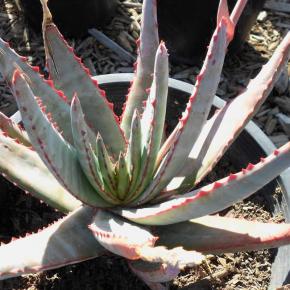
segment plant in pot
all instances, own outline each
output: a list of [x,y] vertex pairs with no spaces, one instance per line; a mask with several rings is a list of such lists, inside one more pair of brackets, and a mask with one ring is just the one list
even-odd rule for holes
[[[90,28],[104,26],[114,16],[117,6],[117,0],[88,0],[84,1],[76,0],[50,0],[48,4],[54,16],[54,20],[65,36],[70,37],[81,37],[87,34],[87,30]],[[39,0],[16,0],[18,7],[21,7],[28,23],[35,31],[40,32],[41,30],[42,9]]]
[[109,251],[127,259],[130,268],[152,289],[166,289],[162,283],[174,279],[183,267],[199,265],[205,258],[204,254],[252,250],[282,246],[290,243],[290,225],[286,223],[279,224],[261,223],[211,215],[252,194],[277,176],[290,165],[290,146],[289,142],[255,165],[249,164],[246,169],[205,186],[198,186],[199,182],[207,175],[240,133],[270,92],[288,58],[290,47],[290,32],[284,39],[271,58],[258,75],[236,99],[208,118],[218,84],[227,47],[234,34],[234,27],[246,1],[238,1],[233,13],[229,15],[226,1],[220,0],[216,26],[204,64],[185,111],[173,131],[166,140],[162,142],[168,90],[168,55],[164,42],[159,44],[156,21],[156,0],[145,0],[143,4],[142,29],[135,77],[128,95],[121,121],[115,116],[104,92],[75,55],[53,23],[46,0],[42,0],[44,12],[43,31],[47,63],[51,78],[47,80],[40,75],[37,68],[29,66],[24,58],[19,57],[4,41],[0,40],[0,70],[10,85],[17,101],[25,131],[6,116],[1,115],[0,156],[0,167],[3,175],[51,206],[67,214],[64,218],[43,230],[0,247],[0,279],[59,267],[97,257]]

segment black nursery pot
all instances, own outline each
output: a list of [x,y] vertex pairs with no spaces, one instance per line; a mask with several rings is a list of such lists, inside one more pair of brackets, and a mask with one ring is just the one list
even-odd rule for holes
[[[84,36],[89,28],[100,27],[108,23],[115,13],[117,5],[117,0],[87,0],[83,1],[79,0],[48,0],[48,5],[52,13],[54,21],[61,31],[66,37],[80,37]],[[42,14],[42,8],[39,0],[18,0],[23,9],[26,19],[30,27],[37,32],[41,32]]]
[[[192,64],[196,64],[205,54],[212,34],[215,28],[217,11],[219,0],[200,0],[196,1],[190,0],[184,0],[180,1],[172,0],[157,0],[158,12],[158,18],[160,38],[165,41],[170,53],[171,61]],[[255,22],[258,14],[261,10],[266,0],[249,0],[241,16],[237,25],[234,38],[229,48],[231,53],[237,53],[242,47],[249,34],[251,28]],[[228,0],[230,12],[237,1],[235,0]]]

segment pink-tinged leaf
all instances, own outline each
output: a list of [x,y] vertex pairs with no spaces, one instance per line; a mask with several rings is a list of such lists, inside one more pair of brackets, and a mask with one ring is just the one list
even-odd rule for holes
[[96,138],[94,134],[89,129],[86,123],[79,100],[77,96],[75,96],[72,102],[71,107],[71,121],[72,129],[74,140],[74,145],[77,151],[77,155],[82,168],[88,179],[94,188],[100,196],[110,204],[117,204],[119,203],[116,197],[109,192],[111,191],[106,191],[102,175],[94,150],[96,147]]
[[128,264],[132,271],[147,284],[148,283],[153,282],[153,283],[160,282],[167,282],[172,280],[177,277],[181,270],[177,267],[172,265],[168,265],[159,263],[151,263],[140,260],[135,260],[133,261],[128,261]]
[[93,222],[90,226],[90,229],[93,233],[98,242],[105,248],[114,253],[121,256],[125,257],[129,259],[139,259],[140,255],[139,251],[144,247],[150,247],[154,246],[156,239],[150,232],[148,229],[139,226],[131,223],[113,214],[106,211],[101,210],[97,210]]
[[73,197],[53,176],[39,157],[36,152],[21,144],[17,143],[12,139],[1,133],[0,136],[0,171],[3,176],[27,192],[32,194],[35,197],[43,201],[54,208],[58,209],[62,212],[67,213],[74,210],[80,206],[81,202]]
[[171,267],[182,269],[186,267],[193,267],[197,265],[201,264],[205,257],[200,253],[194,250],[192,251],[187,251],[181,247],[177,247],[172,249],[168,249],[163,246],[158,246],[156,247],[144,247],[139,249],[140,259],[152,263],[160,263],[165,264]]
[[154,61],[159,42],[157,22],[156,0],[144,0],[143,2],[140,39],[137,43],[138,47],[138,52],[137,65],[134,80],[128,94],[126,103],[122,117],[121,126],[127,139],[129,138],[131,122],[135,109],[139,109],[137,110],[142,113],[143,101],[147,99],[148,93],[145,91],[152,86],[151,85],[153,79],[152,75],[154,70]]
[[66,98],[62,92],[55,89],[52,82],[45,80],[41,74],[40,76],[38,67],[32,67],[26,62],[26,58],[21,57],[13,50],[9,47],[8,43],[4,42],[0,37],[0,69],[1,73],[10,85],[12,84],[12,79],[15,69],[18,69],[24,73],[26,77],[32,91],[35,96],[38,96],[42,103],[46,108],[46,112],[51,114],[52,119],[59,125],[59,130],[62,134],[62,135],[70,144],[73,140],[70,123],[70,108],[66,101]]
[[244,128],[248,122],[258,110],[271,91],[281,72],[288,60],[290,49],[290,31],[286,36],[276,50],[271,58],[256,77],[251,81],[246,89],[237,97],[216,113],[205,125],[199,137],[193,147],[181,171],[176,175],[175,180],[180,180],[177,182],[173,182],[168,190],[173,191],[178,190],[179,187],[182,188],[183,192],[190,189],[199,182],[210,172]]
[[84,174],[78,161],[76,151],[71,145],[66,142],[44,114],[38,104],[32,92],[24,79],[18,71],[16,71],[13,81],[14,90],[18,105],[26,131],[28,134],[34,149],[36,150],[40,157],[60,184],[73,195],[86,204],[94,206],[110,206],[97,193],[93,188]]
[[107,211],[98,209],[92,223],[89,227],[94,234],[98,242],[106,249],[116,254],[131,260],[141,259],[148,262],[157,263],[163,263],[169,266],[177,267],[182,270],[186,266],[193,266],[199,264],[203,261],[204,256],[195,251],[186,251],[180,247],[169,250],[164,247],[154,247],[157,238],[151,234],[149,228],[141,227]]
[[237,0],[236,4],[232,12],[230,17],[232,22],[233,22],[234,25],[237,25],[239,19],[248,1],[249,0]]
[[206,216],[199,218],[169,226],[155,227],[155,233],[159,238],[157,244],[171,248],[182,246],[186,249],[199,251],[205,254],[217,254],[241,251],[247,251],[258,250],[277,247],[290,244],[290,224],[284,224],[264,223],[253,221],[248,221],[240,219],[216,216]]
[[149,96],[146,102],[146,106],[141,120],[142,142],[142,155],[141,166],[138,180],[134,188],[130,188],[134,193],[135,198],[141,194],[153,177],[158,152],[160,148],[164,127],[168,90],[168,55],[167,50],[163,42],[162,42],[159,47],[156,54],[155,62],[153,83],[151,87]]
[[8,117],[4,114],[0,112],[0,129],[5,133],[11,138],[16,140],[22,144],[28,147],[32,146],[31,145],[29,138],[27,134],[19,125],[14,122]]
[[[185,111],[176,128],[172,134],[174,137],[170,136],[172,146],[164,159],[158,158],[161,164],[152,183],[144,194],[144,202],[148,201],[158,194],[182,168],[190,152],[193,145],[197,139],[207,119],[219,82],[227,46],[227,38],[228,24],[223,18],[212,38],[209,48],[202,70],[197,78],[197,82],[188,103]],[[163,151],[168,148],[167,143],[161,149],[159,155],[164,156]]]
[[255,165],[249,164],[247,168],[238,173],[230,175],[220,180],[196,190],[162,203],[141,208],[118,210],[117,212],[127,219],[137,223],[149,225],[163,225],[176,223],[216,212],[226,208],[234,203],[243,199],[254,193],[273,179],[290,166],[290,142],[275,151],[265,159],[261,159],[261,162]]
[[224,154],[225,152],[238,136],[252,117],[253,117],[272,90],[275,83],[278,79],[283,68],[288,60],[290,51],[290,31],[288,33],[276,50],[271,58],[256,77],[252,80],[250,82],[244,92],[239,95],[230,103],[223,108],[214,116],[212,121],[210,120],[205,128],[205,132],[210,132],[204,136],[201,133],[201,139],[205,140],[202,147],[207,148],[206,152],[201,150],[196,162],[199,164],[199,168],[195,170],[195,183],[196,183],[203,179],[206,174],[212,170],[212,169]]
[[66,265],[77,263],[97,257],[107,252],[95,239],[87,227],[93,216],[93,209],[84,207],[77,210],[68,216],[45,229],[39,232],[17,240],[5,245],[0,245],[0,279],[4,279],[30,273],[62,267]]
[[230,17],[228,7],[227,0],[220,0],[218,8],[217,19],[217,27],[221,21],[226,21],[228,29],[227,30],[227,35],[228,43],[232,40],[234,35],[235,25],[232,21]]
[[[235,26],[232,22],[230,18],[228,9],[227,0],[221,0],[219,4],[217,16],[217,22],[216,29],[213,34],[202,70],[197,78],[197,82],[196,84],[200,88],[194,88],[193,95],[192,93],[191,99],[187,106],[187,113],[190,113],[191,107],[192,105],[197,107],[196,111],[201,115],[205,115],[207,117],[211,105],[213,101],[213,95],[212,90],[208,92],[211,94],[208,96],[205,90],[212,85],[210,79],[206,85],[200,83],[202,79],[210,78],[208,77],[213,76],[209,73],[214,69],[215,83],[220,80],[220,76],[217,72],[221,72],[222,67],[224,60],[226,52],[227,46],[232,39],[234,32]],[[166,154],[169,150],[169,147],[173,145],[176,140],[180,126],[178,125],[166,141],[159,153],[158,164],[160,164]],[[226,30],[227,42],[224,33],[222,37],[221,25]],[[205,96],[202,98],[198,97],[198,93],[199,94]],[[210,72],[207,72],[208,76],[203,72],[207,70]],[[216,43],[214,48],[214,42],[217,42],[218,37],[218,43]],[[203,121],[202,124],[204,123],[204,116],[201,120]],[[215,84],[214,88],[217,89],[217,85]],[[216,59],[219,59],[218,63],[216,63]],[[239,5],[240,9],[244,8]],[[198,92],[198,89],[202,91]],[[202,81],[205,83],[205,80]],[[194,115],[194,112],[191,114]],[[196,94],[197,96],[193,96]],[[248,0],[241,0],[246,1]]]
[[[100,133],[104,140],[105,144],[109,151],[117,159],[120,151],[124,151],[126,143],[122,131],[119,126],[117,118],[106,98],[105,92],[100,89],[96,81],[92,79],[88,69],[84,67],[80,59],[74,55],[73,50],[67,43],[57,28],[52,22],[50,14],[44,13],[43,32],[46,56],[47,63],[50,75],[56,87],[62,90],[71,101],[75,93],[78,95],[83,109],[86,113],[86,119],[89,126],[96,134]],[[44,11],[48,11],[46,3],[42,0]]]

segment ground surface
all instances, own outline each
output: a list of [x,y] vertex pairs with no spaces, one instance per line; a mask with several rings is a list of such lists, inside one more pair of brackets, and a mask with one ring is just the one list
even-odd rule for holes
[[[29,290],[56,289],[127,289],[147,289],[128,269],[126,263],[123,259],[114,257],[102,257],[102,258],[36,275],[31,275],[0,282],[0,289],[11,290],[25,289]],[[271,272],[270,268],[273,251],[261,251],[253,253],[241,253],[218,256],[208,256],[208,263],[194,270],[187,269],[171,284],[171,289],[191,290],[196,289],[267,289],[267,285]],[[240,53],[227,59],[220,86],[217,94],[227,100],[236,96],[257,73],[261,67],[271,55],[280,41],[281,37],[290,26],[290,15],[282,12],[271,11],[267,10],[265,17],[256,23],[251,32],[248,42]],[[45,205],[15,189],[10,183],[6,182],[0,190],[5,193],[0,196],[0,241],[9,242],[13,236],[22,236],[29,231],[36,231],[40,228],[49,224],[61,216]],[[0,36],[9,41],[22,54],[28,56],[31,63],[43,66],[43,58],[44,52],[40,36],[29,32],[21,20],[22,16],[14,7],[11,0],[0,0]],[[93,74],[99,74],[119,72],[132,72],[132,64],[122,60],[108,49],[98,43],[90,36],[85,38],[70,40],[77,53],[83,57],[85,63],[90,69]],[[290,111],[290,101],[289,88],[281,92],[278,88],[272,93],[255,118],[258,124],[272,139],[278,146],[288,141],[287,131],[280,123],[277,117],[277,113],[281,112],[287,115]],[[135,41],[139,34],[140,7],[136,1],[127,1],[118,7],[117,17],[104,29],[105,33],[134,55],[135,47]],[[272,216],[262,195],[257,195],[252,198],[237,204],[223,213],[229,216],[242,217],[253,220],[257,219],[263,221],[282,221],[280,216]],[[200,66],[171,65],[171,74],[174,78],[193,83]],[[16,108],[8,88],[4,81],[0,79],[0,110],[8,114],[13,113]],[[226,157],[216,171],[209,176],[209,182],[222,177],[235,170]],[[136,5],[127,5],[132,2]]]

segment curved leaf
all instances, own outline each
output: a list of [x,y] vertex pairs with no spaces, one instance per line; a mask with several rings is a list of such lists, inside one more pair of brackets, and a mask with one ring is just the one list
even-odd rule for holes
[[142,156],[140,172],[135,188],[131,188],[132,191],[135,191],[134,195],[137,196],[144,190],[153,176],[155,168],[158,152],[160,148],[163,132],[165,119],[168,90],[168,54],[164,43],[161,43],[157,51],[155,61],[153,84],[150,89],[150,93],[146,103],[145,109],[141,119],[142,145]]
[[132,260],[140,259],[154,263],[163,263],[169,266],[182,269],[186,266],[193,266],[201,263],[204,258],[201,254],[195,251],[187,251],[180,247],[169,250],[164,247],[154,247],[156,239],[150,232],[149,229],[129,222],[107,211],[97,210],[96,215],[90,228],[98,241],[103,247],[114,253]]
[[44,79],[42,75],[39,74],[39,68],[30,66],[27,62],[25,58],[18,55],[15,51],[10,48],[8,43],[4,42],[0,37],[0,70],[3,75],[3,77],[7,80],[9,84],[12,84],[12,79],[14,71],[17,69],[24,73],[26,77],[29,82],[30,87],[34,95],[39,97],[42,103],[46,108],[46,112],[50,114],[54,122],[58,123],[59,130],[64,138],[69,142],[72,143],[73,141],[70,123],[70,108],[66,101],[66,98],[62,92],[57,90],[53,87],[53,83]]
[[11,120],[11,119],[1,112],[0,113],[0,129],[10,137],[13,139],[17,140],[17,142],[19,142],[24,145],[30,147],[31,145],[29,138],[26,132],[17,124]]
[[137,209],[130,209],[118,210],[117,212],[126,218],[137,223],[151,225],[163,225],[176,223],[216,212],[226,208],[234,203],[247,197],[254,193],[277,176],[283,171],[290,166],[290,141],[265,159],[261,159],[261,162],[255,165],[249,164],[247,168],[238,173],[229,175],[230,176],[196,190],[162,203]]
[[[144,196],[148,196],[142,201],[145,202],[151,199],[159,193],[182,168],[193,145],[197,139],[208,116],[219,82],[227,46],[228,42],[227,38],[228,22],[223,18],[212,38],[206,58],[201,71],[197,78],[197,82],[194,88],[182,118],[180,120],[172,134],[174,137],[169,136],[169,139],[172,139],[172,144],[170,149],[162,161],[160,157],[158,159],[161,164],[152,183],[144,195]],[[161,148],[160,156],[164,156],[163,150],[169,146],[165,143],[165,147]]]
[[126,220],[121,218],[106,211],[101,210],[97,210],[93,222],[90,226],[90,228],[98,242],[105,248],[114,253],[121,256],[125,257],[129,259],[139,259],[140,255],[139,253],[140,249],[144,247],[153,246],[156,240],[156,238],[150,233],[148,229],[143,228],[126,221]]
[[86,119],[89,126],[96,134],[101,134],[110,153],[117,159],[120,152],[125,150],[125,139],[122,131],[119,126],[117,118],[112,109],[105,96],[105,92],[99,89],[97,82],[93,80],[87,68],[85,68],[80,59],[75,56],[72,49],[67,43],[56,27],[53,23],[47,7],[45,1],[42,2],[44,10],[43,33],[47,63],[50,75],[56,87],[62,90],[71,101],[75,93],[80,100],[83,109],[86,113]]
[[271,91],[281,72],[288,60],[290,51],[290,32],[289,32],[275,51],[273,55],[266,65],[265,64],[260,72],[249,84],[245,91],[235,98],[235,99],[220,110],[207,122],[200,136],[191,151],[182,171],[177,175],[185,179],[180,186],[186,190],[191,188],[205,177],[217,163],[229,147],[239,135],[249,121],[258,110]]
[[32,144],[42,160],[46,165],[58,181],[73,195],[85,203],[95,206],[109,206],[104,200],[99,197],[97,193],[90,184],[83,172],[80,165],[74,148],[66,142],[49,121],[39,107],[30,89],[25,80],[18,71],[16,71],[13,82],[16,98],[23,122]]
[[45,202],[49,205],[65,213],[67,213],[76,209],[81,205],[80,201],[74,198],[65,188],[61,186],[55,178],[50,172],[36,153],[25,146],[17,143],[10,138],[0,134],[0,170],[4,177],[17,184],[21,188],[30,193],[35,197]]
[[244,251],[258,250],[277,247],[290,244],[290,224],[283,224],[265,223],[225,217],[213,216],[206,216],[200,218],[168,226],[156,227],[155,231],[159,238],[157,244],[171,248],[182,246],[186,249],[199,251],[203,253],[216,254]]
[[105,188],[102,173],[97,159],[93,150],[93,148],[96,148],[96,136],[89,129],[85,121],[84,117],[79,100],[76,95],[73,99],[71,106],[71,120],[72,128],[74,139],[74,144],[77,151],[78,158],[84,172],[92,185],[101,197],[109,203],[114,204],[118,204],[118,200],[109,192],[111,191],[105,191]]
[[0,246],[0,280],[45,270],[53,269],[91,259],[103,254],[107,251],[102,247],[97,242],[87,227],[91,221],[93,214],[93,209],[86,207],[82,207],[63,219],[43,230],[35,234],[29,235],[27,237],[16,240],[8,244]]

